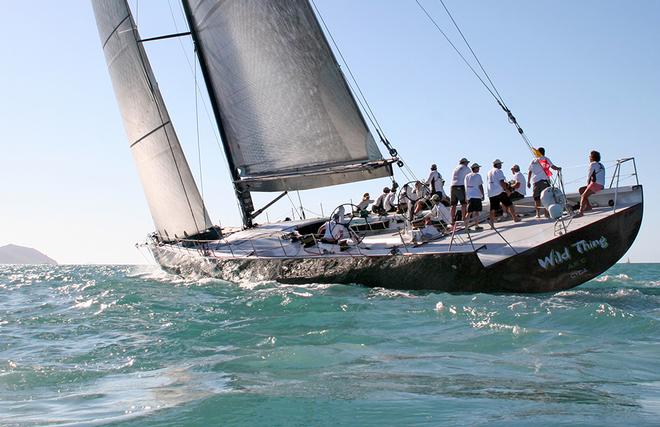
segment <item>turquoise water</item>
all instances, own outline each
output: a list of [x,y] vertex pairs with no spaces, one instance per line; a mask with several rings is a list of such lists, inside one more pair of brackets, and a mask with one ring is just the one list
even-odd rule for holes
[[401,292],[341,285],[282,286],[274,283],[230,284],[216,280],[182,280],[149,267],[101,266],[0,266],[0,425],[114,424],[129,425],[262,425],[273,426],[374,425],[659,425],[660,416],[660,264],[615,265],[606,275],[571,291],[539,295],[504,295]]

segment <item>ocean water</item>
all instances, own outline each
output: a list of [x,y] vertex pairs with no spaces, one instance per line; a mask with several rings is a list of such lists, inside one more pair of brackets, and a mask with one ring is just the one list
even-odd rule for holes
[[0,266],[0,425],[220,425],[243,426],[430,425],[660,425],[660,264],[621,264],[596,279],[573,290],[543,295],[505,295],[404,292],[343,285],[278,285],[272,282],[233,284],[211,279],[186,280],[162,273],[154,267],[126,266]]

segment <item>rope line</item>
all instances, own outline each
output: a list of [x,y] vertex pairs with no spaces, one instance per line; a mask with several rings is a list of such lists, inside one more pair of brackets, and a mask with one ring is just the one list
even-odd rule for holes
[[364,101],[367,108],[365,111],[372,125],[384,134],[384,132],[363,93],[352,71],[331,32],[314,1],[315,0],[310,0],[311,3],[320,21],[333,44],[338,54],[345,66],[351,78],[355,85],[360,96]]
[[489,75],[484,68],[482,64],[474,51],[448,9],[445,4],[443,0],[439,0],[443,7],[449,17],[468,48],[472,54],[480,68],[489,82],[502,104],[506,107],[506,104],[503,99]]
[[478,57],[467,40],[467,39],[448,9],[443,0],[439,0],[448,16],[452,22],[469,50],[479,66],[490,86],[484,80],[453,42],[445,32],[441,29],[439,25],[424,6],[420,2],[419,0],[415,0],[419,7],[460,57],[463,61],[496,101],[498,104],[507,115],[509,122],[515,126],[519,134],[532,154],[537,157],[537,152],[529,139],[513,114],[506,104],[489,75],[486,71]]
[[[197,143],[198,159],[199,172],[200,182],[200,188],[202,200],[204,199],[204,187],[202,169],[202,164],[201,147],[200,140],[199,121],[198,100],[197,91],[195,90],[195,112],[196,134]],[[195,57],[194,78],[194,83],[196,89],[197,86],[197,76],[196,55]]]
[[[324,29],[347,70],[354,85],[355,90],[349,81],[346,82],[353,93],[358,95],[355,98],[372,125],[375,129],[381,141],[385,146],[392,157],[398,157],[397,167],[403,168],[406,163],[395,148],[394,149],[385,134],[385,132],[372,109],[358,82],[340,48],[324,19],[314,0],[309,0]],[[340,67],[339,71],[343,73]]]
[[[212,118],[209,110],[202,93],[201,89],[196,82],[196,91],[197,95],[201,97],[203,106],[209,123],[213,124],[215,122]],[[184,56],[188,64],[191,74],[195,75],[196,70],[190,60],[186,51],[186,49],[181,38],[177,38],[178,40]],[[216,127],[213,125],[211,127],[214,138],[215,138],[216,144],[220,150],[223,150],[220,140]],[[174,26],[176,32],[179,32],[178,26],[176,20],[175,14],[172,8],[171,1],[172,0],[168,0],[168,4],[169,6],[172,19]],[[185,15],[184,11],[183,11],[181,2],[178,3],[181,9],[181,13]],[[196,57],[195,62],[196,64]]]
[[470,63],[456,46],[445,32],[441,28],[434,18],[430,14],[427,10],[420,2],[419,0],[415,0],[415,1],[419,7],[439,32],[443,35],[446,40],[451,46],[463,61],[492,96],[495,100],[499,101],[498,97],[493,91],[485,82]]

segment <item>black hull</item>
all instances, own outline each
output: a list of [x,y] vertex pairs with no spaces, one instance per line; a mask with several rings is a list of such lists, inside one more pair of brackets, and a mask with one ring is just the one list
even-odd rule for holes
[[483,266],[476,253],[405,254],[401,255],[288,258],[232,257],[220,258],[181,254],[181,250],[167,245],[151,247],[154,256],[165,270],[178,274],[201,274],[229,281],[257,280],[275,280],[282,283],[332,283],[353,284],[394,289],[444,291],[449,292],[528,293],[553,292],[575,287],[601,274],[617,262],[630,247],[640,229],[643,213],[643,202],[626,209],[487,267]]

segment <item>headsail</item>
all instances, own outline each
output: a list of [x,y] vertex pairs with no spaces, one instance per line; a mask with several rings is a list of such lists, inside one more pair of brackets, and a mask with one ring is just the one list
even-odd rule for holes
[[237,170],[237,187],[244,190],[271,191],[305,189],[375,178],[391,175],[390,163],[384,161],[351,93],[308,1],[304,0],[270,1],[262,0],[185,0],[188,17],[206,73],[206,83],[217,107],[230,162]]
[[212,225],[172,125],[143,47],[139,41],[139,36],[126,0],[92,0],[98,28],[112,81],[123,119],[124,125],[157,231],[164,240],[169,240],[198,234]]

